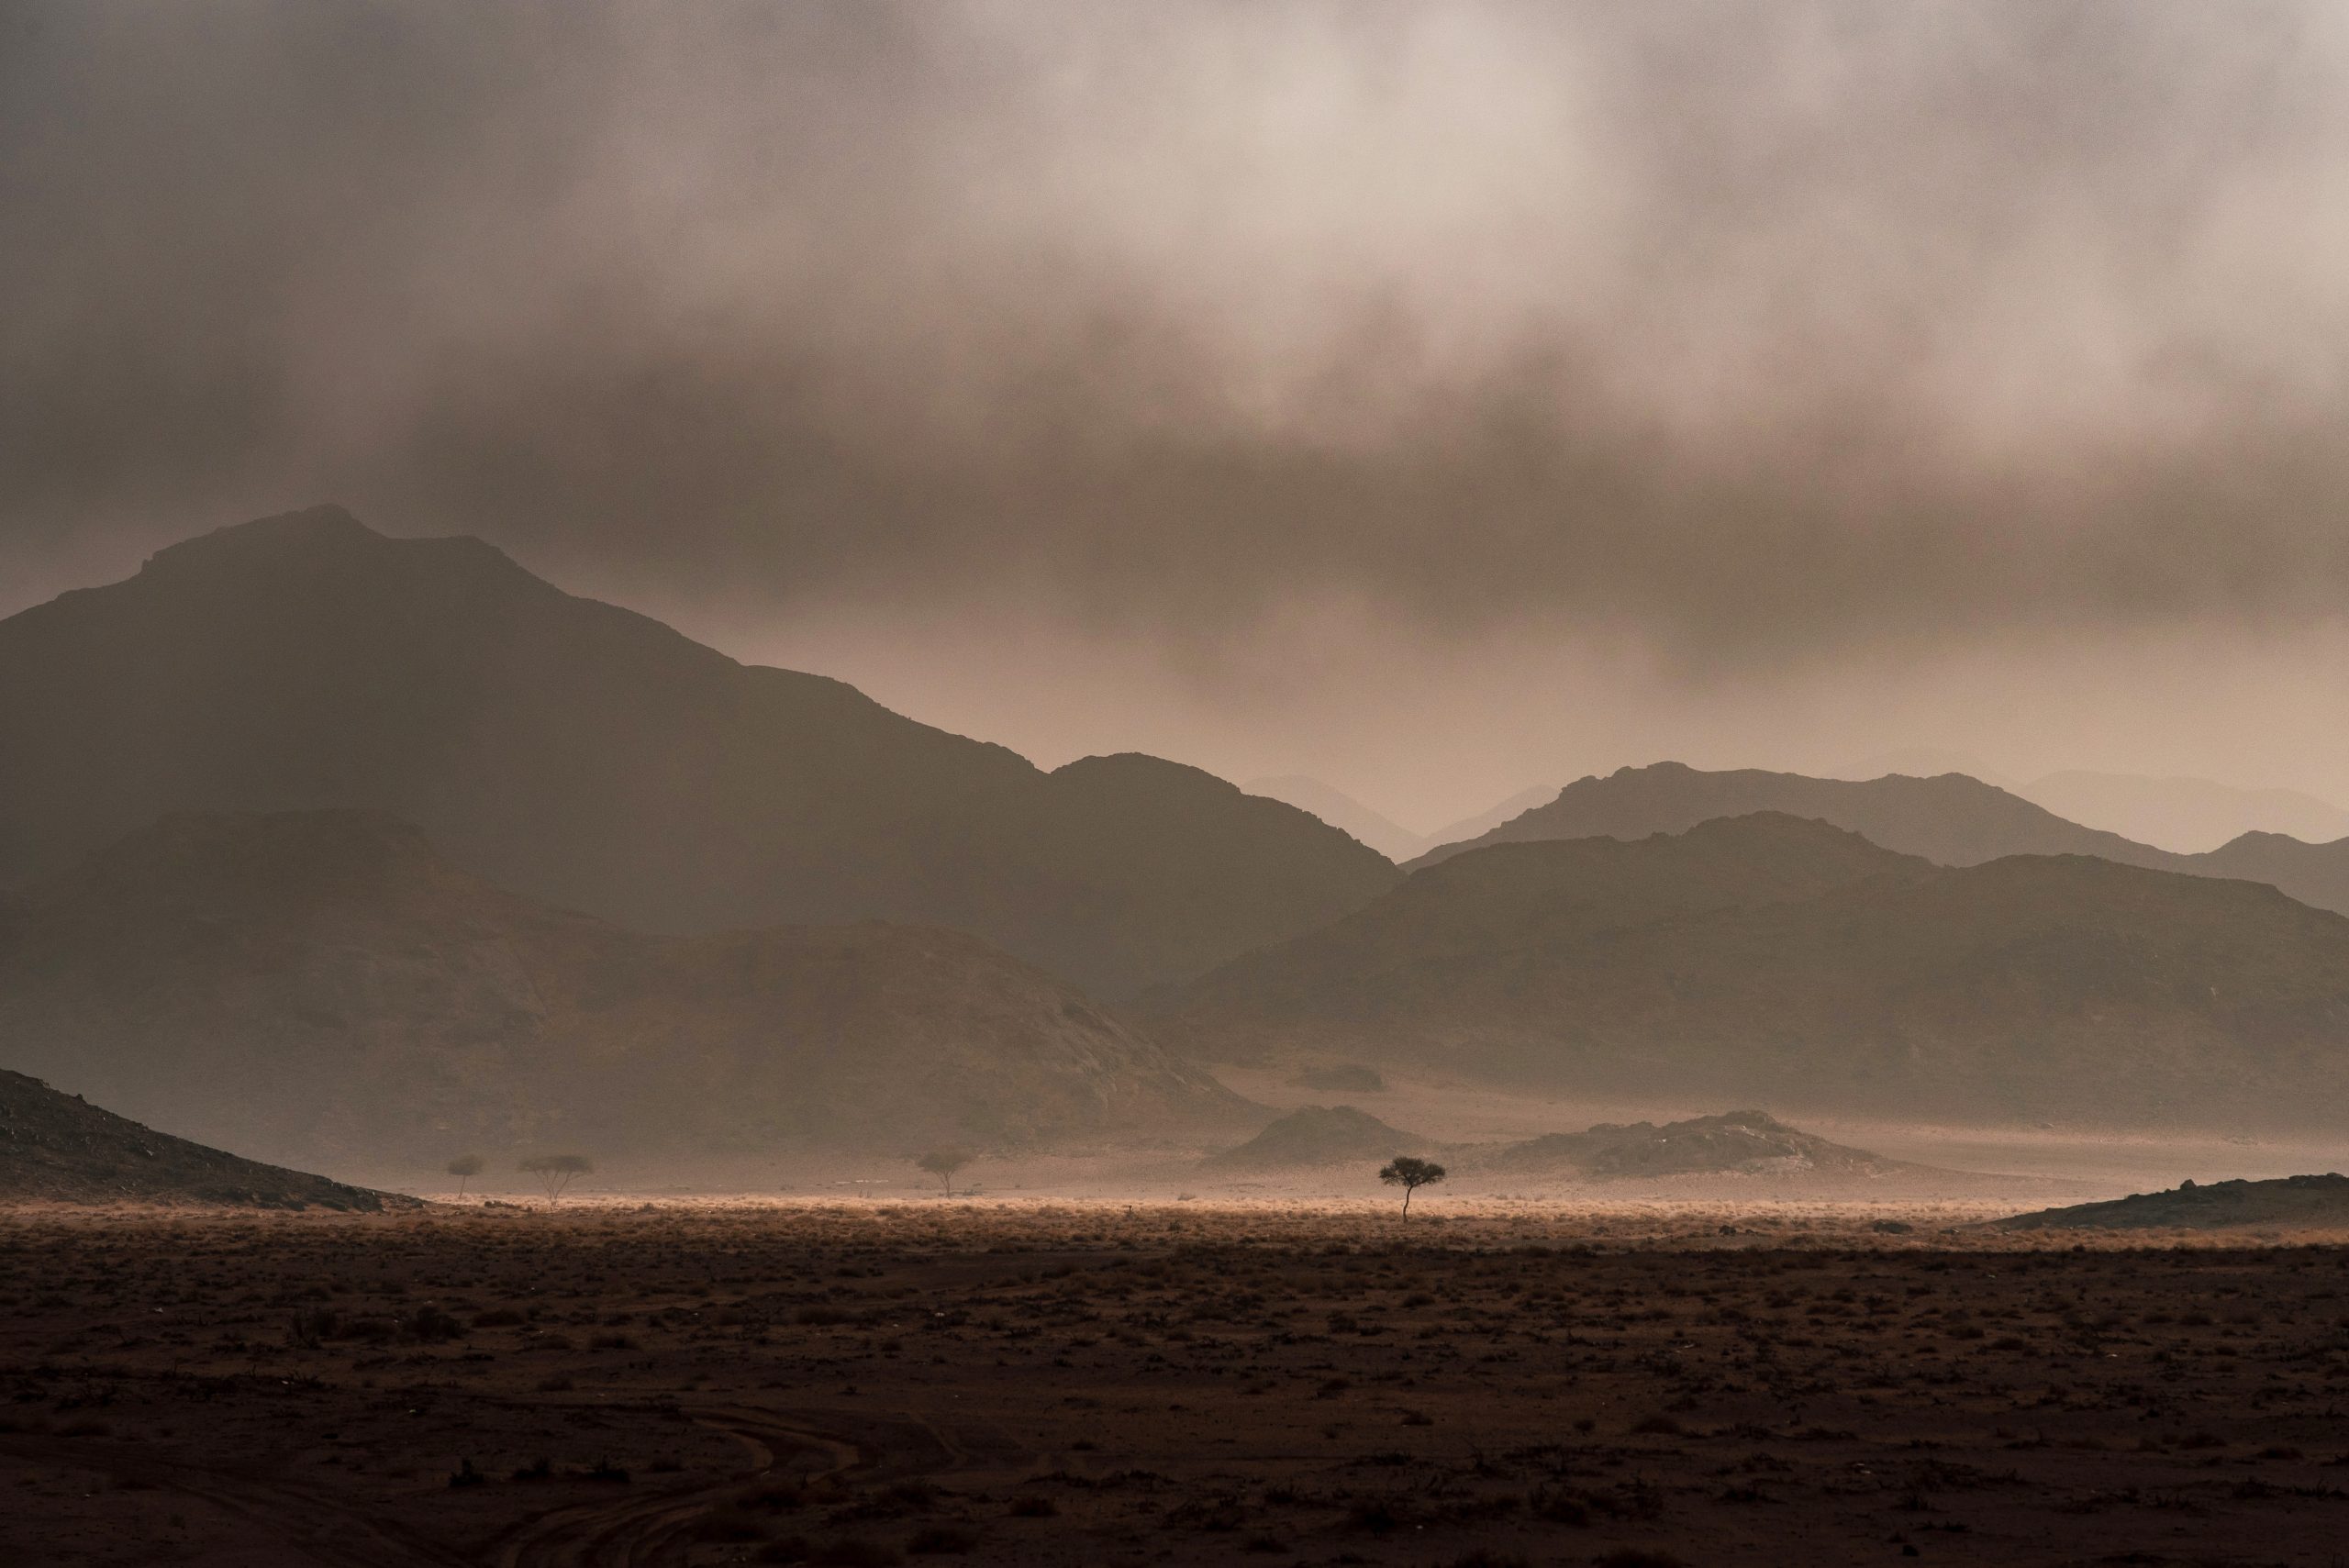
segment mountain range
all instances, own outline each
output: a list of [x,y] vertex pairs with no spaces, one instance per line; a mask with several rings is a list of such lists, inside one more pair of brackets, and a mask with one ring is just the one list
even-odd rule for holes
[[6,1064],[198,1141],[314,1168],[434,1169],[455,1153],[568,1151],[683,1160],[848,1146],[906,1154],[945,1141],[1004,1150],[1094,1138],[1145,1139],[1256,1126],[1263,1115],[1052,976],[961,932],[874,923],[747,929],[688,937],[641,934],[502,890],[442,859],[417,828],[378,812],[174,815],[38,884],[0,911],[0,1035]]
[[[1400,870],[1343,824],[1402,849],[1405,830],[1303,777],[1257,781],[1311,811],[1145,755],[1095,756],[1044,773],[1008,750],[920,725],[824,676],[744,666],[638,614],[562,594],[478,539],[391,539],[323,506],[219,530],[156,553],[136,576],[0,619],[0,1060],[209,1142],[306,1162],[408,1160],[446,1143],[745,1151],[827,1138],[896,1149],[945,1138],[1004,1147],[1241,1125],[1262,1118],[1177,1055],[1428,1062],[1475,1078],[1983,1121],[2057,1118],[2131,1125],[2321,1119],[2349,1103],[2335,1046],[2349,1018],[2349,838],[2321,844],[2264,832],[2184,855],[2073,821],[1965,774],[1840,779],[1664,763],[1583,779]],[[1089,999],[1141,1010],[1150,1034]]]
[[1893,774],[1868,780],[1827,779],[1759,770],[1700,771],[1675,762],[1580,778],[1550,799],[1474,839],[1441,846],[1410,863],[1418,867],[1490,844],[1604,836],[1627,839],[1683,831],[1709,819],[1766,811],[1820,819],[1864,835],[1876,844],[1949,866],[1967,866],[2010,855],[2085,854],[2124,864],[2194,875],[2262,881],[2314,907],[2349,913],[2349,838],[2314,844],[2267,831],[2246,833],[2207,853],[2179,854],[2074,822],[2005,789],[1957,773],[1924,777]]
[[169,812],[373,808],[417,824],[457,862],[514,890],[644,929],[691,934],[778,924],[888,919],[963,929],[1111,998],[1324,924],[1390,885],[1398,874],[1384,857],[1309,815],[1177,763],[1138,755],[1091,757],[1046,773],[1010,751],[915,723],[828,677],[740,664],[641,615],[565,595],[476,539],[388,539],[329,506],[233,527],[160,550],[128,581],[71,593],[0,622],[0,886],[50,873]]
[[2154,871],[2081,854],[2015,855],[1955,868],[1888,850],[1821,821],[1761,813],[1709,819],[1678,834],[1496,843],[1440,861],[1332,926],[1153,995],[1146,1005],[1162,1040],[1210,1059],[1257,1060],[1308,1051],[1557,1091],[1695,1095],[1801,1109],[2005,1124],[2044,1120],[2110,1126],[2324,1124],[2349,1106],[2349,920],[2252,883]]

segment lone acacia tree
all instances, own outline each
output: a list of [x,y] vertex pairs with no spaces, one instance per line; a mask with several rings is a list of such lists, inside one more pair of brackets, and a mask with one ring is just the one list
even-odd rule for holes
[[956,1148],[942,1148],[930,1151],[920,1157],[917,1163],[921,1170],[941,1177],[942,1191],[951,1194],[953,1175],[970,1163],[974,1157],[970,1151]]
[[483,1172],[486,1162],[479,1153],[466,1153],[451,1159],[445,1167],[446,1173],[460,1179],[460,1198],[463,1197],[470,1179]]
[[1402,1214],[1407,1220],[1412,1194],[1419,1187],[1440,1183],[1445,1179],[1447,1172],[1442,1164],[1412,1156],[1403,1155],[1394,1158],[1378,1172],[1379,1178],[1385,1184],[1403,1186],[1406,1194]]
[[551,1207],[557,1206],[562,1194],[577,1176],[594,1171],[593,1162],[585,1157],[575,1153],[559,1153],[532,1156],[520,1161],[518,1170],[540,1177],[548,1193]]

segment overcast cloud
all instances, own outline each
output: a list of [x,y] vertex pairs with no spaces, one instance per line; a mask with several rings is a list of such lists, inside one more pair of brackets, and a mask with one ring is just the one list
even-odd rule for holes
[[334,497],[390,533],[482,532],[559,580],[667,609],[737,648],[888,665],[1017,634],[1114,649],[1137,698],[1178,688],[1245,725],[1338,678],[1298,649],[1340,647],[1380,692],[1475,677],[1480,651],[1511,660],[1492,718],[1521,722],[1539,670],[1640,667],[1643,704],[1731,684],[1816,686],[1826,669],[2027,666],[2047,649],[2330,637],[2349,589],[2349,9],[2320,3],[1352,5],[331,6],[300,3],[0,6],[0,608],[127,568],[152,543],[243,517]]

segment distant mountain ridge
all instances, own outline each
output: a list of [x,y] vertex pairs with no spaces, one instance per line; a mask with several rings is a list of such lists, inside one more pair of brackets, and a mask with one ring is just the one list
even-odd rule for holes
[[2013,792],[2069,819],[2117,832],[2141,842],[2184,854],[2207,852],[2250,834],[2288,836],[2312,845],[2332,842],[2349,835],[2349,811],[2301,792],[2279,789],[2243,789],[2201,778],[2142,776],[2076,770],[2052,773],[2013,787]]
[[831,1146],[912,1153],[940,1142],[1015,1149],[1112,1137],[1146,1140],[1257,1125],[1255,1109],[1053,977],[958,932],[880,924],[774,928],[690,937],[647,936],[506,892],[447,862],[416,828],[378,812],[174,816],[36,885],[0,921],[0,1062],[206,1143],[325,1168],[434,1168],[457,1152],[565,1150],[676,1161]]
[[1246,793],[1285,802],[1345,832],[1394,862],[1411,859],[1431,847],[1431,841],[1324,782],[1303,774],[1258,777],[1240,785]]
[[2264,882],[2314,907],[2349,914],[2349,839],[2314,844],[2267,833],[2247,833],[2212,851],[2179,854],[2070,821],[2015,794],[1960,773],[1923,778],[1894,774],[1868,780],[1827,779],[1759,770],[1701,771],[1673,762],[1578,779],[1549,801],[1472,840],[1436,848],[1406,867],[1408,871],[1491,844],[1603,836],[1627,839],[1681,832],[1708,819],[1765,811],[1814,818],[1859,833],[1885,848],[1953,867],[1969,866],[2010,855],[2083,854],[2130,865],[2194,875]]
[[687,933],[763,925],[885,918],[966,929],[1108,997],[1184,975],[1325,922],[1388,887],[1398,874],[1380,855],[1306,814],[1176,763],[1135,755],[1087,758],[1046,774],[1010,751],[920,725],[824,676],[744,666],[640,615],[563,594],[476,539],[389,539],[329,506],[230,528],[162,550],[128,581],[71,593],[0,622],[0,884],[42,876],[171,811],[372,808],[419,824],[451,857],[503,885],[643,929]]
[[1480,812],[1424,835],[1407,828],[1326,783],[1307,775],[1257,777],[1241,786],[1248,793],[1286,802],[1342,830],[1399,864],[1444,845],[1480,835],[1531,807],[1554,797],[1553,789],[1530,787]]
[[1694,1095],[1801,1109],[2007,1125],[2047,1119],[2098,1126],[2320,1126],[2349,1111],[2349,920],[2252,883],[2156,872],[2085,855],[2013,856],[1954,869],[1891,851],[1823,822],[1765,813],[1707,820],[1681,834],[1493,844],[1420,868],[1400,887],[1327,929],[1243,958],[1147,1000],[1159,1038],[1214,1061],[1334,1054],[1481,1081],[1594,1093]]

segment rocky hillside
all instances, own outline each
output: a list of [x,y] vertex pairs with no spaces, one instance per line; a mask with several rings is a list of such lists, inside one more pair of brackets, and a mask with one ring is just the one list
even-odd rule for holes
[[299,1210],[311,1207],[370,1212],[422,1207],[416,1198],[381,1193],[241,1158],[153,1130],[17,1073],[0,1071],[0,1203],[178,1204]]
[[2349,1230],[2349,1176],[2331,1173],[2258,1181],[2234,1180],[2200,1185],[2189,1181],[2169,1191],[2029,1213],[1993,1222],[1997,1229],[2017,1230],[2061,1229],[2221,1229],[2247,1228]]
[[1929,876],[1931,866],[1823,823],[1759,813],[1706,822],[1687,832],[1629,841],[1609,838],[1529,842],[1465,854],[1425,865],[1391,892],[1319,931],[1234,961],[1196,982],[1153,994],[1145,1003],[1169,1040],[1219,1059],[1247,1059],[1311,1041],[1337,1049],[1352,1038],[1386,1039],[1391,1050],[1420,1038],[1441,995],[1514,954],[1532,971],[1547,966],[1543,955],[1584,951],[1628,930],[1682,917],[1793,902],[1872,878]]
[[[1822,825],[1764,814],[1646,840],[1495,845],[1432,866],[1330,930],[1245,959],[1154,999],[1162,1037],[1208,1057],[1345,1056],[1559,1090],[1761,1100],[1791,1109],[1914,1116],[1976,1123],[2235,1128],[2325,1125],[2349,1109],[2349,921],[2257,884],[2147,871],[2087,856],[2016,856],[1959,869],[1892,855]],[[1783,873],[1807,862],[1816,869],[1808,889]]]
[[437,1166],[454,1152],[577,1148],[588,1153],[732,1154],[829,1143],[905,1151],[948,1140],[996,1149],[1251,1126],[1250,1107],[1053,977],[958,932],[874,923],[740,930],[695,937],[648,936],[508,893],[448,863],[416,828],[377,813],[329,812],[173,817],[37,885],[0,922],[0,1062],[208,1142],[310,1164]]
[[131,580],[71,594],[0,622],[0,885],[47,875],[168,812],[370,807],[419,824],[454,862],[505,886],[640,929],[688,934],[775,924],[887,919],[965,929],[1108,997],[1198,971],[1347,913],[1397,879],[1386,859],[1307,814],[1172,762],[1135,755],[1089,758],[1047,774],[1009,751],[914,723],[827,677],[742,665],[639,614],[564,595],[480,540],[386,539],[330,506],[235,527],[161,550]]

